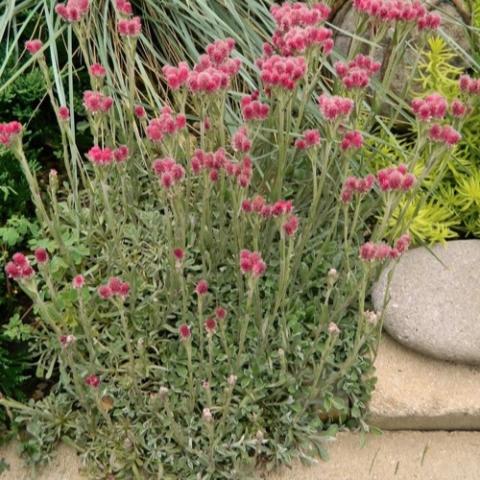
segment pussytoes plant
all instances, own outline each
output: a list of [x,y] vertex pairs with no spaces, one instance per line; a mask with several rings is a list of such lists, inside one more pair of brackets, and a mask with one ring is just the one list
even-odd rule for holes
[[[478,93],[477,80],[460,78],[464,98],[450,104],[438,94],[412,101],[412,130],[418,137],[414,156],[380,171],[370,171],[364,159],[366,129],[374,120],[370,105],[375,103],[381,65],[368,54],[356,54],[333,65],[329,57],[334,47],[332,31],[324,25],[330,11],[324,4],[285,3],[271,8],[276,30],[256,62],[259,89],[246,94],[235,91],[235,78],[242,66],[232,39],[220,39],[207,46],[195,64],[165,65],[161,73],[169,91],[161,107],[141,93],[144,80],[136,68],[136,46],[141,40],[142,22],[128,1],[116,0],[113,11],[125,61],[125,91],[114,90],[109,65],[96,63],[96,48],[82,33],[91,20],[89,1],[70,0],[55,9],[77,34],[92,86],[81,94],[92,142],[83,152],[75,141],[75,104],[60,104],[40,44],[27,45],[45,76],[65,148],[65,174],[49,175],[48,200],[31,171],[22,147],[23,127],[16,121],[0,124],[0,142],[15,154],[28,180],[45,241],[33,254],[17,253],[5,267],[7,275],[31,297],[39,323],[37,348],[41,356],[40,372],[47,364],[56,384],[47,398],[58,407],[40,419],[47,424],[61,413],[57,437],[68,436],[82,453],[94,478],[248,478],[258,468],[271,468],[312,452],[323,453],[323,430],[331,435],[344,419],[361,425],[374,381],[372,363],[382,324],[382,313],[368,310],[368,293],[372,282],[388,262],[396,262],[409,247],[408,224],[400,213],[395,231],[387,229],[393,210],[405,209],[436,162],[459,140],[462,120],[472,108],[470,98]],[[438,26],[437,17],[415,1],[378,2],[359,0],[353,6],[369,21],[422,30]],[[4,398],[0,402],[32,420],[43,404],[26,406]],[[314,107],[320,120],[314,124],[305,112]]]

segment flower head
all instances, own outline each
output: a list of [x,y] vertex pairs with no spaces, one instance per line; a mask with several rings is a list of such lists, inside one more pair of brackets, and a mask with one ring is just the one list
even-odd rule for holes
[[85,377],[84,381],[86,385],[94,389],[98,388],[100,384],[100,380],[99,377],[94,374],[92,374]]
[[128,282],[123,282],[120,278],[116,277],[110,277],[107,285],[113,295],[125,299],[128,295],[130,290],[130,286]]
[[370,57],[366,56],[362,54],[358,54],[355,58],[346,64],[342,62],[335,63],[335,68],[337,73],[340,77],[345,88],[349,90],[353,89],[364,88],[368,86],[371,77],[380,70],[381,64]]
[[55,8],[56,13],[62,18],[70,23],[77,22],[83,19],[87,13],[89,9],[90,4],[89,0],[69,0],[64,4],[57,4]]
[[157,159],[153,162],[152,167],[159,180],[162,187],[168,190],[169,189],[177,184],[182,181],[185,175],[185,170],[183,166],[177,163],[171,158],[167,157],[162,159]]
[[87,111],[92,114],[101,113],[105,113],[109,111],[113,104],[113,98],[105,95],[100,92],[96,91],[85,91],[83,95],[83,103]]
[[102,65],[98,63],[93,63],[89,68],[89,72],[91,76],[98,78],[102,78],[106,76],[106,69]]
[[142,27],[141,18],[138,16],[127,19],[120,19],[117,24],[117,30],[121,36],[130,37],[138,37],[141,33]]
[[249,151],[252,147],[252,143],[248,136],[247,128],[244,126],[238,129],[234,134],[232,138],[232,147],[235,152],[241,152],[245,153]]
[[261,276],[265,273],[266,269],[266,264],[263,260],[261,254],[258,252],[254,252],[247,250],[242,250],[240,253],[240,268],[243,274],[250,274],[253,278],[257,278]]
[[208,288],[209,288],[208,284],[206,280],[203,279],[199,281],[196,286],[195,291],[198,296],[202,296],[207,294],[208,292]]
[[26,256],[21,253],[15,253],[12,257],[11,261],[6,264],[5,270],[8,277],[17,280],[27,280],[31,278],[35,273],[31,266],[29,261]]
[[143,118],[146,116],[146,112],[144,107],[141,105],[135,105],[134,109],[134,113],[137,118]]
[[189,340],[191,336],[191,331],[189,326],[185,324],[184,324],[180,326],[178,331],[179,331],[180,340],[183,341]]
[[290,237],[294,235],[298,229],[299,223],[298,218],[296,215],[292,215],[283,223],[282,228],[282,230],[285,234],[286,235]]
[[319,98],[319,105],[320,111],[322,115],[325,119],[330,121],[338,119],[342,117],[348,117],[352,111],[354,104],[353,100],[345,97],[335,96],[329,96],[323,93]]
[[79,274],[74,277],[72,281],[72,287],[75,289],[79,289],[83,287],[85,283],[85,279],[83,275]]
[[448,104],[445,98],[441,95],[437,93],[429,95],[423,99],[415,98],[411,103],[412,110],[417,118],[421,121],[429,122],[433,119],[443,119],[447,112]]
[[126,16],[128,16],[132,15],[133,11],[132,5],[131,4],[129,0],[116,0],[115,2],[115,6],[118,12]]
[[288,56],[272,55],[272,56],[258,60],[257,64],[261,70],[260,77],[264,85],[269,89],[276,88],[284,90],[295,90],[299,80],[305,76],[307,67],[304,57]]
[[11,147],[13,145],[14,141],[18,139],[21,135],[23,128],[22,124],[17,121],[10,121],[12,122],[0,123],[0,143],[7,147]]
[[76,342],[76,338],[74,335],[68,334],[70,335],[64,335],[60,336],[59,341],[62,348],[65,349]]
[[129,155],[129,150],[127,146],[126,145],[122,145],[118,147],[113,151],[113,156],[116,163],[122,163],[126,161],[128,159]]
[[433,124],[429,131],[429,138],[433,141],[438,143],[442,143],[449,147],[454,145],[458,143],[461,139],[461,134],[455,130],[452,126],[448,125],[443,126],[438,124]]
[[62,121],[68,121],[70,118],[70,112],[67,106],[60,106],[57,113],[58,114],[58,118]]
[[261,121],[265,120],[268,116],[270,112],[270,108],[268,104],[258,101],[259,94],[257,90],[250,95],[243,97],[241,101],[241,109],[243,117],[245,121]]
[[34,40],[29,40],[25,42],[25,48],[29,53],[33,55],[39,52],[43,46],[43,42],[39,39],[32,39]]
[[363,137],[360,131],[350,131],[345,134],[342,140],[341,145],[342,150],[357,149],[361,148],[363,144]]
[[227,313],[227,311],[222,307],[217,307],[215,310],[215,316],[217,319],[218,320],[225,320]]
[[169,107],[164,107],[161,112],[160,116],[151,120],[146,129],[147,137],[153,142],[162,142],[166,136],[175,134],[186,127],[186,117],[182,114],[175,115]]
[[87,152],[86,157],[94,164],[98,166],[105,166],[109,165],[113,162],[114,158],[114,153],[112,149],[108,147],[102,148],[97,145],[95,145]]
[[44,264],[48,262],[49,258],[49,256],[47,250],[43,248],[40,247],[35,250],[34,255],[37,263],[40,264]]
[[217,322],[215,318],[209,317],[204,323],[204,327],[207,333],[212,335],[213,334],[215,333],[217,326]]

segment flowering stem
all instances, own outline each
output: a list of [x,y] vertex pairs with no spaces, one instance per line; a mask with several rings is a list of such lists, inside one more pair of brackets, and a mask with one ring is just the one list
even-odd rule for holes
[[83,302],[82,293],[80,289],[78,291],[79,313],[80,313],[79,317],[79,321],[81,325],[85,335],[87,342],[87,347],[89,351],[90,360],[93,365],[95,363],[96,355],[92,337],[92,329],[91,324],[86,314]]
[[[348,219],[349,221],[348,214],[348,204],[347,204],[343,206],[344,220],[344,251],[346,267],[346,272],[350,272],[350,261],[349,257],[350,255],[349,248],[349,238]],[[352,224],[352,228],[353,230],[353,226]]]
[[126,345],[129,358],[129,363],[131,380],[133,382],[135,389],[137,385],[136,378],[135,358],[132,347],[132,338],[130,333],[130,329],[125,315],[125,309],[123,303],[116,303],[117,307],[120,313],[120,318],[123,331],[125,338]]
[[199,355],[201,363],[203,364],[204,358],[204,323],[203,306],[204,308],[203,301],[203,296],[198,294],[198,304],[197,302],[198,309],[197,318],[198,316],[199,336],[200,341],[199,348]]
[[288,148],[288,141],[289,137],[287,129],[287,124],[290,119],[291,114],[292,102],[287,97],[282,95],[280,98],[278,105],[278,137],[277,141],[279,147],[278,154],[277,173],[273,190],[273,197],[277,200],[281,195],[286,164]]
[[242,357],[245,345],[246,336],[250,319],[251,305],[252,305],[253,295],[256,283],[255,278],[249,278],[249,286],[247,296],[247,303],[243,320],[241,323],[240,333],[239,340],[239,346],[237,354],[237,358],[236,369],[239,370],[242,364]]
[[226,329],[225,322],[226,321],[223,320],[219,321],[220,330],[220,334],[221,340],[225,353],[227,357],[228,364],[230,369],[232,368],[232,362],[230,349],[228,348],[228,344],[226,336]]
[[212,381],[213,360],[213,349],[212,334],[208,334],[207,336],[208,348],[208,367],[207,376],[209,384],[210,386]]
[[192,353],[192,346],[190,340],[185,340],[184,343],[187,355],[188,377],[189,386],[190,394],[189,398],[190,404],[190,411],[193,412],[196,399],[194,384],[193,376]]

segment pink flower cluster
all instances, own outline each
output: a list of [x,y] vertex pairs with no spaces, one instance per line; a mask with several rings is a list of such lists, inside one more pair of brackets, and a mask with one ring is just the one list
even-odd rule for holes
[[246,213],[255,213],[266,219],[268,218],[286,216],[291,214],[293,210],[293,205],[291,201],[285,200],[279,200],[272,204],[268,204],[262,195],[257,195],[251,199],[245,199],[242,203],[242,211]]
[[318,99],[320,111],[326,120],[336,120],[339,118],[349,116],[353,109],[354,104],[353,100],[345,97],[337,96],[329,96],[323,93]]
[[151,120],[146,129],[147,137],[154,142],[162,142],[165,136],[175,134],[180,130],[186,128],[186,117],[182,114],[174,115],[173,110],[168,106],[162,108],[160,116]]
[[299,2],[293,3],[289,2],[285,2],[281,5],[275,4],[270,7],[270,12],[278,28],[282,30],[287,30],[296,26],[313,26],[329,18],[330,8],[322,3],[316,3],[310,8],[307,4]]
[[240,252],[240,268],[243,274],[250,274],[253,278],[257,278],[261,276],[265,273],[267,266],[259,252],[253,252],[245,249]]
[[395,259],[408,250],[408,248],[411,242],[411,238],[409,234],[403,234],[396,242],[394,248],[382,242],[380,243],[367,242],[360,247],[360,258],[365,261],[369,262],[374,261],[383,261],[387,259]]
[[460,90],[464,93],[478,95],[480,94],[480,79],[474,79],[465,74],[460,76],[459,81],[459,86]]
[[419,0],[353,0],[353,5],[356,10],[369,16],[376,20],[390,22],[415,22],[420,29],[436,29],[440,26],[441,20],[440,16],[435,13],[428,13],[426,9]]
[[238,73],[241,67],[241,63],[240,59],[232,59],[230,56],[235,46],[235,41],[231,38],[224,40],[218,40],[210,44],[206,48],[206,54],[201,55],[198,62],[188,76],[187,83],[188,88],[194,93],[204,93],[211,94],[226,89],[229,85],[232,77]]
[[22,133],[23,127],[21,123],[17,121],[10,121],[12,122],[0,123],[0,143],[7,147],[11,146],[14,140]]
[[107,284],[102,285],[98,287],[97,292],[101,299],[108,299],[115,296],[125,299],[128,295],[130,290],[130,286],[128,282],[123,281],[117,277],[111,277]]
[[89,68],[89,72],[91,76],[98,78],[102,78],[106,76],[106,69],[102,65],[98,63],[93,63]]
[[141,18],[138,16],[136,16],[128,19],[124,18],[119,20],[117,24],[117,30],[121,36],[130,37],[137,37],[140,35],[142,28]]
[[363,137],[360,131],[350,131],[345,134],[342,140],[340,145],[342,150],[357,149],[361,148],[363,144]]
[[70,112],[67,106],[60,106],[57,113],[58,113],[58,118],[62,121],[68,121],[70,118]]
[[174,186],[184,179],[185,174],[185,170],[183,166],[175,162],[175,160],[171,158],[164,158],[162,159],[157,159],[153,162],[152,167],[155,173],[159,178],[160,183],[164,189],[168,189]]
[[244,199],[241,206],[243,212],[248,213],[254,213],[265,219],[274,218],[283,218],[282,231],[288,236],[294,235],[298,228],[299,222],[297,216],[292,214],[293,206],[291,201],[283,200],[279,200],[272,204],[268,204],[263,196],[258,195],[251,199]]
[[85,279],[83,275],[79,274],[75,276],[72,281],[72,286],[74,289],[78,289],[82,288],[85,284]]
[[265,86],[269,89],[276,87],[287,90],[293,90],[296,86],[298,81],[305,76],[307,66],[304,58],[300,57],[274,55],[267,57],[262,57],[256,62],[261,71],[260,77]]
[[115,5],[118,12],[124,15],[128,16],[132,15],[133,11],[132,6],[129,0],[116,0]]
[[417,20],[417,25],[420,30],[436,30],[440,27],[441,23],[441,18],[439,14],[433,12],[427,13],[422,17]]
[[208,317],[204,323],[204,327],[207,333],[207,334],[212,335],[216,332],[217,326],[217,322],[215,318],[212,317]]
[[98,166],[106,166],[111,164],[114,162],[118,164],[126,161],[128,157],[129,153],[128,147],[126,145],[122,145],[115,149],[110,148],[108,147],[102,148],[97,145],[95,145],[87,152],[86,157],[94,164]]
[[39,52],[43,46],[43,42],[41,40],[37,39],[32,39],[34,40],[29,40],[25,42],[25,47],[28,52],[33,55]]
[[45,248],[39,247],[34,252],[35,259],[38,264],[46,264],[49,260],[49,256],[47,251]]
[[22,280],[29,279],[33,276],[35,272],[31,266],[29,261],[26,256],[21,253],[15,253],[12,257],[12,261],[8,262],[5,268],[6,273],[8,277],[17,280]]
[[165,65],[162,69],[164,75],[168,85],[173,91],[177,90],[181,87],[186,84],[189,76],[190,70],[186,62],[180,62],[177,67],[169,65]]
[[248,136],[248,132],[246,127],[242,126],[235,132],[232,138],[232,147],[235,152],[241,152],[245,153],[251,150],[252,142]]
[[457,118],[461,118],[464,117],[468,110],[467,106],[461,101],[457,99],[453,100],[450,106],[451,112],[453,116]]
[[185,85],[194,93],[203,93],[212,94],[225,89],[229,86],[231,78],[239,72],[242,62],[238,59],[232,59],[230,56],[235,46],[235,41],[231,38],[224,40],[219,40],[210,44],[206,48],[206,54],[201,55],[197,63],[191,71],[186,63],[182,62],[176,67],[168,65],[164,66],[162,70],[169,86],[172,90],[176,90]]
[[447,100],[441,95],[437,93],[434,93],[422,99],[417,98],[412,100],[411,104],[412,110],[418,119],[422,121],[429,121],[433,119],[443,119],[447,113],[448,105]]
[[296,215],[292,215],[287,218],[287,219],[282,225],[282,230],[284,234],[290,237],[294,235],[298,229],[299,225],[299,221],[297,216]]
[[268,116],[270,111],[269,105],[262,102],[258,100],[259,96],[259,92],[255,91],[250,95],[244,96],[241,101],[241,109],[243,117],[245,121],[265,120]]
[[209,177],[212,182],[216,182],[218,180],[220,171],[223,169],[229,177],[235,177],[239,186],[246,188],[250,183],[252,172],[252,160],[246,155],[240,163],[235,163],[226,158],[225,150],[221,148],[214,152],[206,152],[200,149],[196,150],[191,160],[190,165],[191,169],[194,174],[198,174],[204,170],[209,170]]
[[302,137],[295,141],[295,147],[300,150],[304,150],[320,145],[321,137],[319,131],[315,129],[311,129],[303,132]]
[[91,91],[89,90],[84,92],[83,97],[83,103],[87,111],[92,114],[101,113],[105,113],[109,111],[113,104],[113,98],[102,93],[97,91]]
[[84,381],[86,385],[94,389],[96,389],[98,388],[100,384],[100,380],[99,377],[93,374],[86,376],[84,380]]
[[429,131],[429,138],[435,142],[447,144],[445,145],[449,146],[453,146],[461,140],[461,134],[455,130],[451,125],[445,125],[433,124]]
[[55,12],[61,17],[65,20],[69,22],[76,22],[81,20],[87,13],[89,9],[90,5],[89,0],[69,0],[64,4],[57,4],[55,7]]
[[179,332],[180,340],[183,341],[190,339],[191,335],[191,330],[189,326],[185,324],[184,324],[180,326],[178,330]]
[[381,63],[375,61],[371,58],[362,54],[358,54],[355,58],[346,64],[342,62],[335,62],[335,70],[342,80],[343,85],[348,89],[361,88],[368,86],[371,77],[380,70]]
[[343,203],[348,204],[352,199],[354,194],[364,194],[369,192],[372,188],[375,182],[375,176],[370,174],[364,178],[359,178],[352,176],[347,178],[342,188],[341,195],[341,199]]
[[388,191],[399,191],[397,190],[408,191],[415,185],[416,179],[414,175],[408,172],[408,168],[403,164],[396,167],[387,167],[377,172],[377,179],[381,190],[385,192]]
[[207,281],[203,279],[201,279],[196,285],[195,289],[195,293],[199,296],[203,296],[207,294],[209,286]]
[[325,55],[330,54],[333,49],[334,44],[333,37],[333,33],[331,29],[324,27],[316,27],[312,26],[306,27],[295,26],[287,31],[276,30],[272,37],[272,42],[275,47],[282,55],[286,56],[304,53],[308,49],[314,47],[320,47]]

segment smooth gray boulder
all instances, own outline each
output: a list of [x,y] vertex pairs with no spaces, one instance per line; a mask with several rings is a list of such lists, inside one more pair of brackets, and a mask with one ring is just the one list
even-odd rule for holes
[[[431,250],[434,256],[425,247],[412,249],[403,256],[394,270],[385,312],[384,327],[388,333],[402,344],[427,355],[443,360],[480,365],[480,240],[458,240],[435,246]],[[389,267],[383,273],[372,291],[373,303],[377,311],[383,310],[384,295]]]

